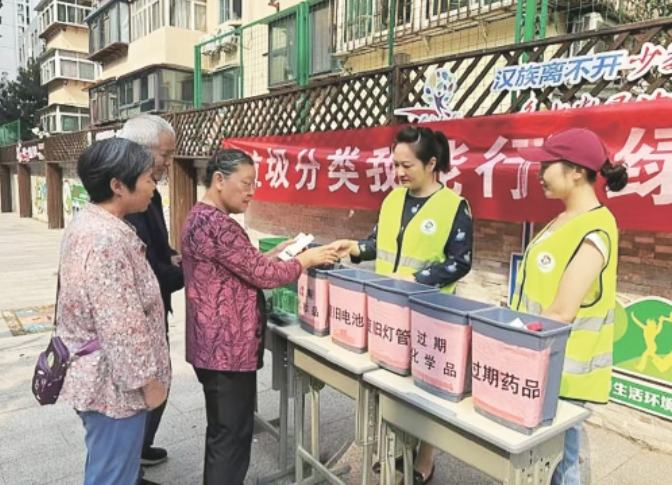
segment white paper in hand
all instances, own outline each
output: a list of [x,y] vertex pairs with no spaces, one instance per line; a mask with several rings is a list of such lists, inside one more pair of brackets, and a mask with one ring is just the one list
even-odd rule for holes
[[301,233],[294,238],[294,242],[282,251],[278,256],[279,259],[283,261],[287,261],[295,256],[305,249],[308,245],[314,241],[314,237],[312,234],[308,235]]

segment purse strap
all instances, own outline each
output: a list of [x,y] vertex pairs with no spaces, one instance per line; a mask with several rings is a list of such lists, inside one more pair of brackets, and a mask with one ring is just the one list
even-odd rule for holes
[[[95,339],[88,342],[81,347],[76,351],[74,353],[73,357],[79,357],[87,355],[99,350],[101,349],[100,345],[99,340]],[[54,333],[57,325],[58,300],[59,300],[61,284],[60,279],[60,267],[59,269],[57,283],[56,298],[54,314]]]
[[56,295],[55,306],[53,324],[55,329],[57,325],[58,303],[60,292],[60,267],[59,269],[57,279],[57,284]]

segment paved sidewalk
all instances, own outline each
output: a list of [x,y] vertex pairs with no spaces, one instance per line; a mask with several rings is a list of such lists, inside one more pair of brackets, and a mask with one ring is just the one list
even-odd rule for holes
[[[0,318],[0,472],[0,485],[31,484],[81,484],[85,454],[82,425],[72,410],[65,405],[39,407],[30,391],[30,382],[36,357],[48,342],[48,334],[13,337]],[[191,368],[184,360],[184,298],[181,292],[174,297],[175,311],[170,330],[174,379],[167,410],[157,437],[157,445],[167,447],[170,457],[168,462],[147,471],[147,478],[163,483],[179,485],[200,484],[203,450],[205,419],[202,393]],[[0,311],[53,303],[61,231],[48,230],[43,223],[19,218],[14,214],[0,214]],[[589,458],[590,466],[583,466],[584,483],[602,485],[633,485],[669,483],[672,472],[672,457],[649,451],[613,433],[588,426],[584,457]],[[333,453],[354,437],[354,402],[330,389],[325,389],[321,396],[322,412],[321,440],[325,454]],[[441,453],[437,459],[436,484],[491,484],[490,479]],[[274,471],[278,446],[266,432],[255,436],[252,461],[247,483]],[[279,394],[272,390],[270,367],[266,367],[259,375],[259,411],[267,418],[277,417]],[[346,477],[347,483],[358,483],[356,453],[351,451],[345,457],[354,470]]]

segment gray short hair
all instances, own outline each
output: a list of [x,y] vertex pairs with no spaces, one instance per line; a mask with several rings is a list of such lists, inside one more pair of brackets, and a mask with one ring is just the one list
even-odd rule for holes
[[97,142],[88,147],[79,157],[77,165],[77,173],[93,203],[101,203],[112,199],[113,193],[110,185],[111,179],[116,179],[123,183],[130,191],[134,192],[137,180],[143,173],[154,165],[154,160],[149,150],[129,140],[116,138],[113,138]]
[[216,172],[220,172],[226,179],[238,170],[240,165],[247,165],[254,166],[254,161],[248,154],[238,149],[219,149],[209,160],[206,167],[206,171],[204,179],[205,186],[209,188],[212,182],[213,177]]
[[169,132],[174,136],[175,132],[171,125],[164,119],[156,115],[144,114],[130,119],[125,123],[116,137],[128,139],[146,147],[156,147],[159,143],[159,138],[162,132]]

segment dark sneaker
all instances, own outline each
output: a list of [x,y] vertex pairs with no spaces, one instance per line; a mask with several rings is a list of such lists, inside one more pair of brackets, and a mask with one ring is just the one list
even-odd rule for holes
[[165,449],[156,447],[151,447],[142,451],[141,462],[142,466],[154,466],[162,463],[167,460],[167,452]]
[[138,482],[138,485],[161,485],[157,482],[154,482],[143,478]]

